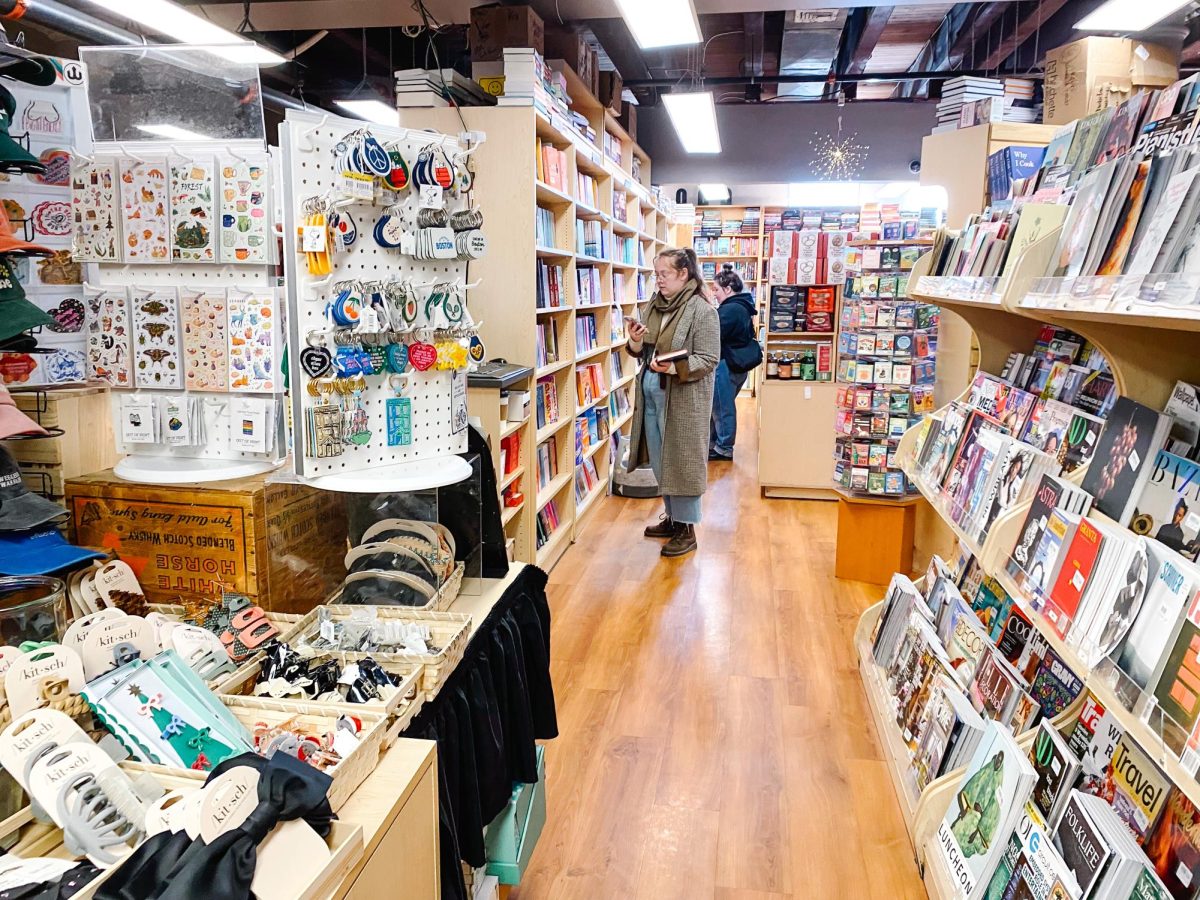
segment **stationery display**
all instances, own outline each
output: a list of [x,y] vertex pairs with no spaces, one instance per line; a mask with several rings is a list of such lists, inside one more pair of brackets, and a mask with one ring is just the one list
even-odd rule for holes
[[[486,252],[482,216],[470,202],[471,174],[467,152],[454,137],[294,114],[284,123],[284,205],[296,225],[296,247],[285,258],[289,296],[288,322],[292,346],[301,348],[290,356],[296,472],[305,477],[357,472],[381,462],[400,463],[459,453],[465,448],[465,375],[470,351],[484,354],[477,327],[467,307],[466,262]],[[328,160],[315,168],[308,160]]]
[[839,383],[835,421],[836,440],[833,481],[843,490],[863,494],[904,497],[915,490],[897,464],[896,449],[905,432],[933,407],[939,310],[933,305],[906,300],[908,276],[901,273],[901,253],[914,248],[899,240],[881,247],[875,240],[862,247],[851,244],[838,338],[836,376]]

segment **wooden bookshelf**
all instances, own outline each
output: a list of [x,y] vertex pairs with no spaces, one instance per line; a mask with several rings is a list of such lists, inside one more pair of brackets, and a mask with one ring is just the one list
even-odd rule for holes
[[[506,532],[528,538],[518,542],[519,558],[548,568],[557,562],[588,516],[602,504],[612,463],[612,441],[607,437],[587,450],[599,482],[577,504],[575,492],[576,455],[575,420],[590,409],[607,409],[610,430],[628,432],[631,415],[618,412],[618,395],[633,408],[633,359],[623,359],[621,378],[614,381],[612,357],[620,353],[625,339],[623,317],[652,294],[652,257],[672,239],[671,207],[650,191],[651,160],[569,68],[564,69],[572,109],[584,115],[597,135],[612,134],[621,143],[620,163],[605,156],[602,148],[563,124],[559,127],[532,107],[472,107],[460,109],[403,109],[401,116],[405,127],[434,128],[455,134],[463,130],[460,113],[468,128],[486,133],[486,139],[470,157],[476,174],[473,198],[483,213],[489,247],[485,258],[471,264],[468,281],[481,283],[468,296],[471,315],[480,322],[489,357],[535,366],[537,325],[551,322],[558,342],[558,359],[535,368],[530,420],[522,442],[523,490],[527,500],[517,514],[506,511]],[[562,267],[562,306],[543,310],[536,307],[538,262]],[[539,377],[553,380],[558,397],[559,420],[536,427],[536,384]],[[561,151],[566,164],[561,185],[540,178],[536,149],[538,140]],[[602,398],[580,405],[576,388],[578,374],[589,364],[599,364],[603,379]],[[537,446],[555,439],[560,467],[550,486],[537,485]],[[541,548],[536,547],[537,511],[551,501],[556,505],[559,528]],[[603,251],[585,256],[575,237],[578,222],[600,231]],[[577,287],[580,274],[595,272],[600,292],[590,305],[581,303]],[[576,325],[590,315],[596,329],[596,346],[584,349],[576,345]],[[535,224],[538,208],[551,212],[554,240],[537,243]],[[580,202],[578,175],[595,179],[594,202]]]
[[[942,281],[913,281],[910,296],[952,310],[967,322],[978,338],[981,368],[996,374],[1010,352],[1026,352],[1045,323],[1071,329],[1096,346],[1108,361],[1119,393],[1153,408],[1162,409],[1176,380],[1200,381],[1200,356],[1194,352],[1200,321],[1179,310],[1173,315],[1154,316],[1136,308],[1111,307],[1100,311],[1077,309],[1066,299],[1048,309],[1045,299],[1030,293],[1057,248],[1057,230],[1026,249],[991,298],[947,296]],[[905,433],[898,450],[899,462],[951,534],[964,541],[977,558],[984,573],[996,578],[1060,657],[1085,681],[1081,699],[1092,693],[1190,801],[1200,805],[1200,781],[1190,774],[1163,742],[1156,727],[1126,706],[1113,684],[1113,670],[1104,662],[1093,668],[1086,667],[1072,645],[1058,637],[1052,626],[1033,609],[1027,596],[1005,569],[1031,504],[1028,500],[997,517],[982,543],[965,534],[943,510],[940,492],[926,486],[915,466],[915,447],[920,424]],[[919,861],[923,861],[926,884],[931,897],[956,897],[934,843],[937,825],[951,802],[963,773],[958,770],[930,784],[914,805],[909,797],[900,800]],[[874,713],[877,705],[886,710],[888,699],[869,670],[860,672],[881,740],[886,749],[895,743],[884,735],[890,723]],[[855,634],[861,670],[864,654],[870,655],[870,636],[881,611],[881,604],[866,610]],[[1064,734],[1072,727],[1082,702],[1078,702],[1052,722]],[[889,767],[907,764],[906,754],[884,753]],[[1082,483],[1087,467],[1065,476],[1070,482]],[[1062,279],[1045,279],[1038,283],[1043,288]],[[929,415],[942,416],[944,408]],[[1094,509],[1090,516],[1104,517]]]

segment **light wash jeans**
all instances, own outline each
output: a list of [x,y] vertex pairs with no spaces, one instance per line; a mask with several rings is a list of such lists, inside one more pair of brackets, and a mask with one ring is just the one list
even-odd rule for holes
[[[652,469],[660,485],[662,481],[662,456],[665,428],[666,392],[660,381],[659,374],[646,367],[643,376],[643,394],[644,400],[643,423],[643,438],[646,442]],[[663,493],[663,498],[666,515],[674,522],[694,525],[701,523],[701,499],[699,495],[691,496],[669,495]]]
[[715,372],[714,397],[710,433],[710,451],[726,456],[732,456],[736,439],[737,427],[736,399],[746,380],[747,373],[733,374],[729,369],[725,360],[721,360]]

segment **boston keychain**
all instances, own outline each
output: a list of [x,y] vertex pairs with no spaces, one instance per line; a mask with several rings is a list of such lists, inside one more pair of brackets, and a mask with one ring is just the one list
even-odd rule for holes
[[411,428],[411,399],[402,395],[409,376],[394,374],[388,377],[388,384],[396,395],[387,399],[385,407],[385,414],[387,443],[389,447],[410,445],[412,441]]
[[360,375],[355,379],[347,381],[339,388],[342,392],[344,397],[348,396],[345,433],[344,438],[347,443],[359,446],[363,446],[369,443],[372,433],[369,428],[369,417],[363,401],[363,394],[367,387],[365,379]]

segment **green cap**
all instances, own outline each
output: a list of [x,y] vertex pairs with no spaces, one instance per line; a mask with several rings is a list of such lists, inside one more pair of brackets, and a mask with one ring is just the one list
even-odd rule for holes
[[54,324],[54,320],[46,313],[27,299],[24,290],[18,280],[8,259],[0,256],[0,342],[35,327]]
[[41,174],[45,172],[45,166],[39,159],[19,144],[8,134],[16,108],[15,98],[8,89],[0,84],[0,171],[11,173]]

